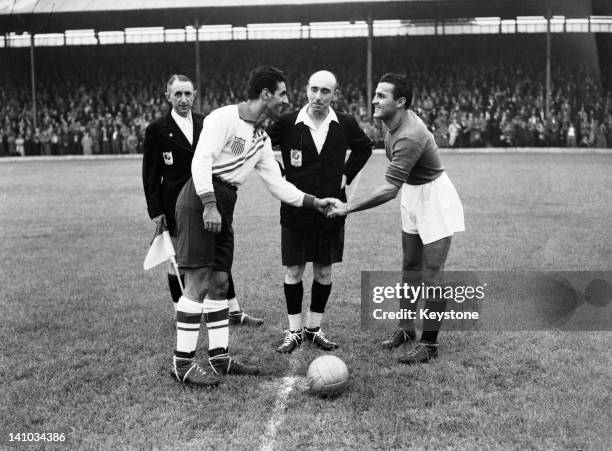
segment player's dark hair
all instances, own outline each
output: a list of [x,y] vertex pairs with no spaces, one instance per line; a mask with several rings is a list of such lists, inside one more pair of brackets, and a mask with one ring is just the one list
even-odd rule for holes
[[405,109],[407,109],[411,106],[413,93],[412,92],[412,86],[404,75],[396,73],[386,73],[380,78],[379,83],[385,82],[393,85],[392,93],[395,100],[396,100],[402,97],[406,98]]
[[187,82],[191,83],[192,86],[195,90],[195,86],[193,82],[190,78],[185,75],[179,74],[172,74],[168,80],[166,86],[166,91],[168,92],[170,88],[171,85],[177,80],[181,82]]
[[281,70],[271,66],[260,66],[250,71],[247,87],[247,96],[250,101],[258,98],[263,89],[268,89],[272,94],[276,91],[278,83],[285,82],[287,81],[285,74]]

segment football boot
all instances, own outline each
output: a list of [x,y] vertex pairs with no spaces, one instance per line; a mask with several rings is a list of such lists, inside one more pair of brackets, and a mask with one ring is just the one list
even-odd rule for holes
[[302,344],[303,338],[301,332],[295,332],[287,330],[285,332],[285,337],[283,342],[276,350],[277,352],[282,353],[290,353]]
[[172,376],[179,380],[181,383],[205,387],[215,387],[221,382],[219,378],[214,375],[209,374],[197,364],[193,358],[180,358],[173,355],[173,363],[171,371]]
[[319,327],[311,329],[305,327],[303,334],[305,340],[312,342],[318,347],[326,351],[329,351],[338,348],[338,344],[328,339],[323,332]]
[[415,347],[411,350],[404,356],[398,359],[400,363],[409,365],[421,363],[426,363],[433,359],[437,357],[438,351],[438,344],[436,343],[420,342],[415,345]]
[[414,340],[415,336],[415,330],[406,330],[402,328],[397,328],[388,338],[381,342],[381,347],[384,349],[391,349],[396,348],[409,341]]
[[264,324],[264,320],[259,318],[254,317],[247,314],[242,311],[235,312],[229,312],[229,325],[243,326],[258,327]]
[[230,375],[257,375],[261,372],[258,366],[241,364],[226,353],[209,357],[209,363],[212,369],[215,374]]

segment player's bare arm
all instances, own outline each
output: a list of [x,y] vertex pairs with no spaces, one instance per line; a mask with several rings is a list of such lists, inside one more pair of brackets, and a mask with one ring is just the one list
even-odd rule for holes
[[385,180],[384,183],[373,192],[366,196],[344,203],[336,199],[333,204],[326,213],[328,217],[345,216],[352,212],[355,212],[372,208],[385,203],[396,197],[399,191],[399,187],[392,184]]

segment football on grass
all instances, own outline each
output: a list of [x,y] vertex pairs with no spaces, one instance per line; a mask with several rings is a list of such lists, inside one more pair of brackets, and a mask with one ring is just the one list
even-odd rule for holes
[[332,355],[324,355],[313,360],[309,366],[307,373],[307,381],[310,391],[321,396],[337,395],[343,392],[347,387],[349,376],[349,372],[347,367],[341,359]]

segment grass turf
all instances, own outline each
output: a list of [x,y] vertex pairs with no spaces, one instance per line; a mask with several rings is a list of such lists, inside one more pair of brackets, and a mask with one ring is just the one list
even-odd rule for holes
[[[291,357],[299,377],[320,352],[307,345],[292,357],[274,353],[286,323],[279,244],[278,205],[255,175],[240,190],[235,219],[236,249],[234,273],[238,297],[245,310],[267,320],[259,330],[231,329],[230,345],[238,359],[261,363],[266,374],[257,378],[230,378],[215,392],[182,387],[168,376],[175,335],[163,267],[144,274],[142,262],[154,229],[146,214],[138,160],[12,163],[0,163],[0,233],[3,257],[0,263],[0,302],[2,307],[0,381],[0,446],[20,446],[24,443],[8,442],[10,432],[64,432],[67,441],[52,446],[76,449],[122,448],[251,449],[261,446],[274,407],[281,378],[287,374]],[[381,337],[359,329],[359,270],[399,270],[401,259],[399,206],[397,200],[351,217],[347,226],[344,262],[334,267],[334,284],[323,329],[342,346],[335,353],[347,363],[351,373],[350,390],[336,399],[321,399],[306,395],[301,378],[289,396],[285,416],[272,443],[274,448],[338,449],[439,448],[610,448],[612,336],[610,332],[448,332],[441,334],[441,355],[434,363],[414,368],[395,364],[402,351],[382,352],[377,345]],[[605,155],[535,155],[444,155],[444,163],[464,203],[467,232],[455,236],[447,264],[447,270],[609,270],[612,241],[610,194],[612,187],[612,157]],[[376,155],[367,165],[356,196],[368,192],[383,177],[385,158]],[[311,272],[307,270],[304,306],[308,305]],[[200,337],[199,358],[204,358],[206,332]],[[49,442],[33,445],[48,448]]]

